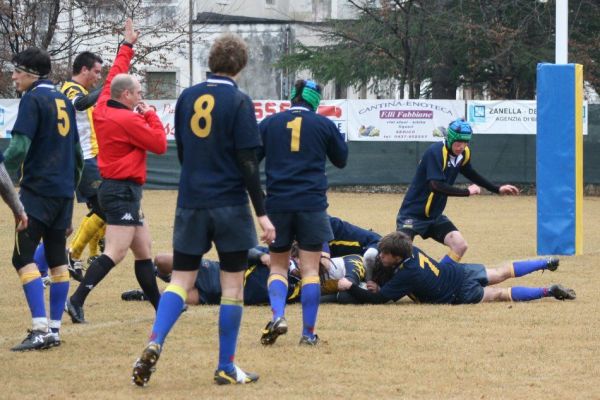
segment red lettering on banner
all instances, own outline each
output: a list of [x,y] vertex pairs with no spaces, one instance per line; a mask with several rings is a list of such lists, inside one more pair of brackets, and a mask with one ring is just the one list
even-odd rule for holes
[[271,102],[267,102],[265,105],[265,109],[266,115],[267,116],[271,115],[277,112],[275,107],[275,103]]
[[333,117],[340,118],[342,114],[342,110],[341,108],[334,105],[322,105],[318,107],[318,109],[317,113],[324,116],[329,117]]
[[258,121],[259,120],[263,118],[263,116],[262,103],[260,102],[253,102],[254,107],[255,115]]

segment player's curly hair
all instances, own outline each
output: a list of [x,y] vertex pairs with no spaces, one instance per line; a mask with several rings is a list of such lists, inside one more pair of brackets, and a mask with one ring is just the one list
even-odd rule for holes
[[248,48],[246,42],[240,37],[231,33],[226,33],[217,38],[213,44],[210,50],[208,61],[209,68],[211,72],[225,74],[231,76],[237,75],[246,65],[248,60]]
[[404,233],[399,231],[395,231],[383,237],[380,241],[378,245],[378,250],[380,254],[383,253],[390,254],[394,256],[398,256],[404,259],[410,257],[412,254],[412,241],[410,237]]

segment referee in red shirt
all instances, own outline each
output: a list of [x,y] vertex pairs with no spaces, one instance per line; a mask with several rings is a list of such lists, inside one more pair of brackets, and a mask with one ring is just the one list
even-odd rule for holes
[[135,272],[137,280],[154,307],[158,307],[160,295],[156,282],[151,255],[151,236],[141,210],[142,187],[146,179],[146,166],[147,150],[157,154],[164,154],[167,148],[166,135],[162,123],[152,108],[142,101],[141,85],[135,77],[127,74],[133,54],[133,47],[140,33],[134,30],[132,19],[127,19],[125,26],[125,39],[110,70],[93,114],[99,148],[98,165],[103,180],[98,193],[100,205],[105,213],[107,226],[105,238],[106,242],[104,253],[91,263],[82,282],[67,302],[67,310],[75,324],[85,322],[83,305],[88,294],[108,273],[117,264],[125,257],[127,250],[131,249],[135,257]]

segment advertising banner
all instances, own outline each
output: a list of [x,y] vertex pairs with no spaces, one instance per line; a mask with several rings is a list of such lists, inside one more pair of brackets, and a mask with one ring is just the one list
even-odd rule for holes
[[[347,100],[325,100],[320,103],[317,112],[333,121],[347,141],[348,123],[348,116]],[[256,100],[254,103],[256,117],[258,122],[261,122],[264,118],[281,111],[287,110],[291,105],[290,101],[276,100]]]
[[453,119],[464,118],[465,102],[461,100],[348,100],[348,140],[355,141],[438,141],[443,138],[439,127],[446,127]]
[[13,126],[17,116],[19,100],[17,99],[0,99],[0,138],[11,138],[10,132]]
[[[327,117],[334,122],[342,134],[346,137],[347,128],[346,105],[346,100],[332,100],[330,101],[322,101],[318,109],[318,113]],[[174,116],[176,100],[151,100],[147,103],[154,107],[166,130],[168,140],[174,140]],[[287,110],[291,105],[289,101],[271,100],[257,100],[253,102],[256,117],[258,122],[275,113]]]
[[[501,101],[467,101],[467,120],[472,125],[474,133],[479,134],[536,134],[537,126],[537,102],[525,100],[505,100]],[[583,134],[586,135],[588,130],[587,125],[587,103],[583,104]]]

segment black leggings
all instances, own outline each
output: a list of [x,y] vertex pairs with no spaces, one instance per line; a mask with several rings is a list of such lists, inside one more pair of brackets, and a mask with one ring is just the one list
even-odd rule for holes
[[15,245],[13,252],[12,263],[17,271],[25,266],[34,262],[34,255],[36,248],[40,242],[42,238],[44,242],[45,255],[49,268],[53,268],[59,266],[67,264],[66,247],[66,229],[51,229],[47,227],[40,221],[30,216],[27,229],[16,234]]

